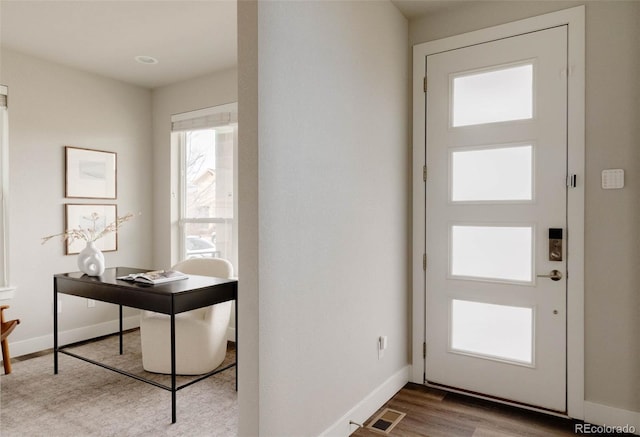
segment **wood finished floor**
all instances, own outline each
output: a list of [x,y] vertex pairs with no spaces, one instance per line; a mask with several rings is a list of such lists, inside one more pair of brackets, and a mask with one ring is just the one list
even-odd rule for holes
[[414,384],[408,384],[369,419],[364,423],[365,427],[357,430],[352,436],[361,437],[379,437],[384,434],[366,428],[370,421],[384,408],[390,408],[407,414],[391,432],[390,436],[467,437],[522,437],[577,436],[574,432],[574,422],[570,420],[486,401],[466,396],[447,392]]

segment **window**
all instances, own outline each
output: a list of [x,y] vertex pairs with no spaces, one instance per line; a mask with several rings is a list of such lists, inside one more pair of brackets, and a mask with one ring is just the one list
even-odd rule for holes
[[524,282],[532,282],[534,243],[534,230],[533,226],[463,225],[450,225],[450,277],[455,277],[493,281]]
[[533,145],[517,145],[515,146],[493,146],[478,148],[459,148],[450,150],[450,199],[454,202],[492,202],[529,201],[533,200]]
[[534,75],[534,63],[527,63],[523,65],[511,66],[502,66],[479,72],[465,73],[452,77],[453,108],[452,115],[452,127],[458,127],[507,121],[531,119],[534,114],[534,95],[533,91]]
[[525,364],[533,364],[534,334],[533,336],[534,309],[530,307],[522,307],[484,303],[457,299],[452,299],[451,304],[450,349],[454,351],[504,360]]
[[1,197],[0,206],[0,300],[5,299],[13,298],[15,288],[10,287],[8,257],[9,249],[8,244],[9,227],[8,220],[9,198],[9,177],[8,173],[9,169],[8,156],[8,109],[7,104],[8,88],[0,84],[0,190]]
[[172,117],[172,128],[180,150],[180,201],[179,209],[180,241],[180,259],[212,257],[227,259],[233,264],[237,273],[237,204],[236,197],[237,177],[236,173],[237,141],[237,104],[231,104],[178,115]]

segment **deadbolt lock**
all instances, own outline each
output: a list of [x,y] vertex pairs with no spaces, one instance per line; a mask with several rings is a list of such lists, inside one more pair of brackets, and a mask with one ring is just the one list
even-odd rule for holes
[[549,261],[562,261],[563,259],[562,253],[563,249],[563,228],[549,228],[549,232],[548,237],[549,245],[548,250],[549,252],[548,257]]

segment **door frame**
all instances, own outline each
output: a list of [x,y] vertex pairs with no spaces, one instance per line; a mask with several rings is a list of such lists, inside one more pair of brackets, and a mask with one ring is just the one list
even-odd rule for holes
[[585,171],[585,6],[571,8],[480,30],[415,45],[413,49],[413,161],[412,281],[412,367],[410,373],[410,382],[425,384],[423,348],[425,340],[425,272],[422,268],[425,250],[425,183],[423,179],[423,169],[426,154],[424,77],[426,72],[426,56],[437,53],[564,25],[568,26],[568,106],[567,111],[568,175],[576,175],[575,186],[567,189],[567,368],[567,415],[576,419],[584,419],[584,223]]

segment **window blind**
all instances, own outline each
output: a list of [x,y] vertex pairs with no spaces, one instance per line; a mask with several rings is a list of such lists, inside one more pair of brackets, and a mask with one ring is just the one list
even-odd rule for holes
[[238,123],[237,104],[233,104],[225,105],[194,111],[173,115],[171,118],[171,130],[174,132],[212,128]]

